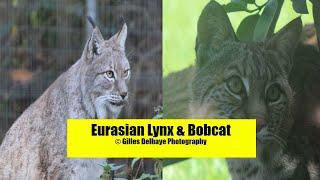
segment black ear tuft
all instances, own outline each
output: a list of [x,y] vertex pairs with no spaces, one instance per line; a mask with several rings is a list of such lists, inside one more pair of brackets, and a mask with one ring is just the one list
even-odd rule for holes
[[123,16],[119,16],[121,17],[121,21],[123,21],[120,23],[125,24],[126,24],[126,22]]
[[92,17],[91,16],[87,16],[88,21],[89,21],[93,28],[97,27],[96,26],[96,25]]

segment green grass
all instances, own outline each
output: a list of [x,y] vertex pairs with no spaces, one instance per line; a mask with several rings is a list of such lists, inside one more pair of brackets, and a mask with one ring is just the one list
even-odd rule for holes
[[[166,76],[170,73],[181,70],[193,64],[195,59],[194,47],[196,35],[196,27],[198,18],[202,10],[209,0],[163,0],[163,75]],[[186,180],[191,179],[220,179],[218,180],[230,179],[227,168],[226,163],[224,159],[190,159],[179,163],[165,167],[163,175],[165,180],[169,180],[182,179]],[[278,30],[299,15],[293,11],[291,1],[285,0],[276,29]],[[235,30],[245,16],[249,13],[242,12],[236,12],[228,15]],[[313,21],[310,2],[308,2],[309,15],[302,15],[303,24],[309,23]],[[224,4],[230,1],[228,0],[218,0],[219,4]],[[266,0],[257,0],[258,4],[262,4]]]
[[192,180],[196,179],[203,180],[229,180],[230,178],[228,174],[228,170],[224,159],[190,159],[165,167],[163,171],[163,179],[166,180],[177,180],[175,179]]

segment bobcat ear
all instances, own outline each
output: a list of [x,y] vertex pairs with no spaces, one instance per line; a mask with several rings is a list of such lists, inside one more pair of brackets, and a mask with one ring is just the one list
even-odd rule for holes
[[[291,60],[291,56],[293,56],[294,52],[295,49],[298,44],[302,30],[302,22],[300,16],[292,21],[284,27],[272,37],[271,38],[271,39],[267,41],[267,48],[270,49],[275,50],[279,52],[283,55],[290,58]],[[280,62],[282,63],[286,66],[290,65],[290,62]]]
[[230,40],[236,41],[236,37],[230,21],[228,17],[226,12],[222,6],[215,1],[211,0],[206,6],[199,17],[197,31],[197,41],[198,45],[204,45],[211,46],[214,48],[220,48],[222,42]]
[[203,10],[200,16],[198,21],[197,32],[196,44],[195,49],[197,56],[197,64],[201,66],[201,65],[209,59],[208,55],[211,51],[220,49],[223,42],[228,41],[237,41],[236,36],[233,29],[230,21],[225,10],[220,4],[213,0],[206,5],[206,6]]
[[124,51],[125,47],[125,43],[127,36],[127,27],[126,23],[124,23],[121,30],[116,34],[109,39],[108,41],[112,41],[120,46],[120,49],[121,47]]

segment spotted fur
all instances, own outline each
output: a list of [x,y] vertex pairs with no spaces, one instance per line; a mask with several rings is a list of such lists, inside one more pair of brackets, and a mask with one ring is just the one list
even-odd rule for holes
[[95,27],[91,36],[86,44],[81,58],[55,81],[32,105],[25,110],[8,131],[0,147],[0,180],[19,180],[26,179],[35,180],[46,179],[79,180],[98,179],[103,172],[103,168],[99,165],[104,163],[107,159],[68,159],[66,156],[66,120],[70,118],[117,118],[121,109],[127,100],[127,86],[130,76],[129,68],[129,63],[125,55],[124,43],[127,36],[127,27],[124,23],[122,30],[108,40],[104,40],[98,28]]
[[194,77],[191,83],[191,95],[190,108],[191,116],[195,118],[252,118],[257,119],[257,159],[228,159],[229,169],[233,179],[239,180],[244,179],[310,179],[311,176],[308,170],[308,163],[297,156],[291,156],[287,149],[288,141],[294,122],[292,110],[294,105],[294,90],[291,84],[289,77],[293,64],[292,58],[294,54],[294,50],[298,43],[302,27],[301,18],[295,19],[266,41],[247,43],[238,41],[225,11],[217,2],[211,1],[203,10],[198,22],[198,31],[196,45],[196,64]]

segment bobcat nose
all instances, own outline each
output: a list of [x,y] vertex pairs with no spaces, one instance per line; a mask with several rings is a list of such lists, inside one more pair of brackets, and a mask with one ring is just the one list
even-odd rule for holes
[[120,96],[123,98],[121,99],[125,99],[126,95],[127,97],[127,92],[123,92],[121,94],[120,92]]
[[262,118],[256,118],[256,132],[258,132],[267,125],[266,124],[266,123],[264,119]]

